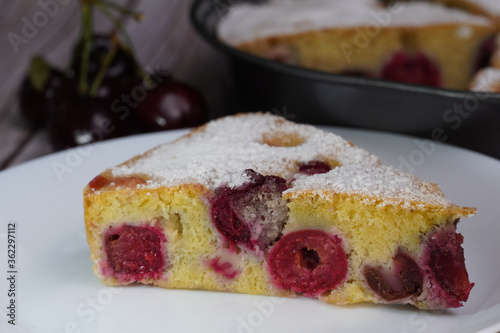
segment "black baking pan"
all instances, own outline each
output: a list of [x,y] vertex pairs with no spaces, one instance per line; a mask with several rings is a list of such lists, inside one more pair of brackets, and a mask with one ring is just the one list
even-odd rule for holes
[[[216,36],[216,27],[229,8],[244,0],[195,0],[191,8],[191,20],[196,30],[207,42],[227,56],[231,62],[236,92],[234,112],[258,110],[274,110],[297,121],[321,125],[332,125],[381,130],[412,135],[457,145],[500,158],[500,94],[445,89],[365,78],[332,74],[293,66],[261,58],[238,50],[221,42]],[[244,2],[264,2],[247,0]]]

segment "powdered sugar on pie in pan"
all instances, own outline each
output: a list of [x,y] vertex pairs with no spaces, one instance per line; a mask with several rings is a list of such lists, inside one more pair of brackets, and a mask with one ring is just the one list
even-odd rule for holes
[[236,45],[262,38],[283,35],[288,35],[311,31],[331,28],[365,26],[369,24],[383,24],[384,26],[405,27],[452,23],[467,26],[482,26],[490,24],[488,19],[477,15],[473,15],[457,9],[447,8],[441,4],[419,1],[415,1],[404,3],[398,3],[392,7],[384,8],[378,0],[275,0],[264,4],[257,4],[243,3],[233,6],[222,20],[218,28],[218,35],[220,39],[231,45]]

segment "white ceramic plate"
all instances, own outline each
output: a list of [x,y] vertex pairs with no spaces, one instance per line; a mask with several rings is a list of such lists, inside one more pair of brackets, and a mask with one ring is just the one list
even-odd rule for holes
[[[172,140],[184,132],[178,131],[127,138],[55,154],[0,172],[0,302],[3,313],[0,319],[0,332],[90,332],[94,333],[133,332],[216,332],[220,333],[283,332],[407,332],[500,332],[500,161],[462,149],[407,137],[357,130],[335,129],[341,135],[382,158],[383,162],[414,172],[418,176],[438,183],[450,199],[459,204],[478,207],[478,216],[462,220],[458,229],[465,237],[464,247],[470,278],[476,284],[467,303],[460,309],[444,311],[420,311],[408,306],[356,305],[341,307],[322,303],[308,298],[284,299],[236,294],[164,289],[145,286],[112,288],[102,285],[94,275],[85,236],[82,203],[82,188],[98,173],[162,142]],[[7,236],[9,223],[16,223],[15,298],[8,295]],[[8,324],[10,299],[15,299],[16,326]]]

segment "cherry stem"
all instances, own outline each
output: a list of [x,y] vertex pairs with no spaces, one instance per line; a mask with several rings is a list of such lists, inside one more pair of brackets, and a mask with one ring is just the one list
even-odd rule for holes
[[110,9],[116,10],[117,11],[124,15],[129,17],[137,21],[141,21],[143,18],[143,14],[129,9],[122,6],[116,3],[106,0],[99,0],[100,3]]
[[83,44],[82,59],[80,71],[79,84],[79,89],[82,94],[86,94],[88,90],[88,76],[87,74],[89,66],[92,38],[92,25],[93,21],[92,14],[92,3],[88,1],[82,1],[82,8],[83,30]]
[[98,73],[97,74],[95,79],[94,80],[90,89],[89,96],[94,98],[97,94],[102,82],[111,63],[117,51],[117,44],[113,39],[113,46],[111,47],[103,61]]
[[[81,0],[82,6],[83,32],[83,44],[82,59],[80,71],[79,86],[80,93],[85,95],[88,91],[90,97],[95,97],[110,65],[117,51],[119,43],[115,37],[113,41],[113,46],[109,51],[104,60],[89,90],[89,85],[87,72],[89,68],[91,48],[93,32],[93,8],[94,4],[100,12],[107,17],[122,36],[126,44],[125,50],[135,59],[135,50],[131,39],[124,26],[116,16],[112,13],[110,9],[117,11],[121,14],[132,18],[138,21],[143,19],[142,14],[126,8],[111,1],[105,0]],[[136,68],[137,72],[142,75],[143,73],[141,69]]]
[[28,73],[28,75],[30,82],[38,93],[42,93],[43,90],[49,78],[51,70],[49,65],[42,56],[38,55],[32,58]]
[[[101,12],[101,13],[107,17],[118,31],[122,37],[125,42],[125,47],[122,48],[135,60],[135,54],[136,54],[133,43],[130,36],[122,23],[118,19],[109,9],[113,9],[125,15],[133,18],[137,20],[142,20],[143,15],[134,11],[125,8],[117,4],[107,0],[94,0],[97,7]],[[146,74],[140,66],[135,66],[135,70],[138,76],[144,77]]]
[[96,0],[96,5],[99,10],[107,17],[122,36],[125,42],[126,46],[128,50],[131,54],[135,54],[135,52],[132,41],[130,37],[125,28],[118,18],[109,10],[108,5],[109,7],[109,2],[101,0]]

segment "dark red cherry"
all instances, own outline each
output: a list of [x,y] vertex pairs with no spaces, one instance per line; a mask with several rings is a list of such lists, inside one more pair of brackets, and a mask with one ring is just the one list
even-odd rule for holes
[[337,288],[345,279],[347,275],[348,265],[348,256],[343,247],[342,241],[339,237],[320,230],[314,230],[302,230],[284,235],[271,249],[267,262],[272,281],[279,287],[285,289],[289,289],[297,293],[302,293],[307,296],[317,296],[327,291]]
[[464,251],[461,245],[463,241],[462,235],[449,230],[433,233],[429,238],[427,247],[428,255],[428,264],[433,273],[436,280],[442,288],[450,297],[449,302],[452,307],[459,307],[461,302],[467,301],[469,294],[474,284],[470,283],[467,271],[465,265]]
[[155,131],[197,126],[203,124],[207,118],[207,110],[205,102],[201,94],[194,88],[184,83],[173,80],[163,80],[154,88],[148,91],[144,99],[138,103],[138,107],[134,110],[138,120],[145,129],[149,131]]
[[[123,94],[128,94],[138,81],[139,66],[136,61],[131,52],[125,49],[113,36],[105,35],[93,35],[91,42],[90,57],[88,65],[87,78],[88,91],[84,92],[80,91],[80,94],[89,95],[95,97],[112,101],[119,98]],[[69,70],[73,79],[79,83],[81,80],[81,72],[83,48],[82,39],[74,48]],[[105,64],[110,54],[110,50],[115,50],[110,63],[106,68]],[[105,68],[104,74],[100,82],[96,82],[100,73]]]
[[92,179],[89,183],[89,188],[95,191],[98,191],[109,186],[124,187],[136,187],[140,185],[146,185],[147,181],[139,177],[133,176],[123,177],[119,177],[107,178],[101,175],[99,175]]
[[211,203],[211,214],[213,223],[217,229],[231,245],[240,244],[252,249],[265,250],[278,238],[287,219],[288,209],[285,202],[282,198],[282,192],[287,189],[286,180],[275,176],[264,176],[252,170],[246,170],[249,181],[237,188],[231,188],[224,186],[217,189]]
[[220,232],[230,240],[234,242],[242,243],[249,248],[253,249],[254,245],[251,241],[251,234],[249,226],[246,223],[242,222],[237,213],[237,209],[233,208],[234,205],[232,197],[233,195],[228,190],[228,194],[219,195],[212,205],[212,218],[217,229]]
[[409,255],[398,249],[392,260],[392,269],[389,269],[381,267],[365,266],[363,273],[366,280],[371,289],[382,298],[388,301],[393,301],[419,295],[421,294],[423,285],[423,274],[418,264]]
[[[123,79],[136,76],[138,64],[132,54],[121,45],[113,36],[100,34],[92,35],[90,51],[90,56],[87,74],[90,80],[93,80],[101,69],[106,57],[114,47],[116,51],[105,73],[105,78],[114,81],[119,81]],[[69,69],[74,77],[79,77],[82,63],[83,47],[83,41],[81,38],[74,47]]]
[[37,127],[45,125],[54,107],[64,95],[68,89],[67,84],[67,80],[62,72],[52,67],[41,57],[38,56],[33,58],[27,75],[23,80],[20,91],[20,109],[22,114],[33,126]]
[[105,78],[101,83],[94,96],[103,100],[108,100],[110,104],[115,100],[119,100],[122,94],[129,94],[130,92],[137,83],[137,79],[131,77],[127,77],[122,80],[118,80],[110,79]]
[[331,170],[331,169],[330,165],[326,163],[321,161],[314,160],[306,163],[303,163],[299,164],[299,168],[298,169],[299,173],[303,174],[310,175],[325,173]]
[[75,95],[62,103],[54,111],[49,121],[48,127],[50,140],[54,148],[58,150],[101,141],[126,135],[128,133],[126,120],[120,119],[118,115],[111,111],[109,101],[97,98],[81,97]]
[[130,274],[131,279],[136,280],[146,277],[152,277],[159,274],[165,265],[165,259],[162,251],[163,245],[166,241],[164,234],[157,227],[124,225],[117,228],[113,228],[107,231],[104,237],[104,248],[110,268],[116,273]]
[[381,76],[382,79],[395,81],[432,86],[441,86],[441,79],[440,72],[436,64],[423,53],[409,54],[404,52],[400,52],[393,55],[393,57],[387,62],[382,71]]

